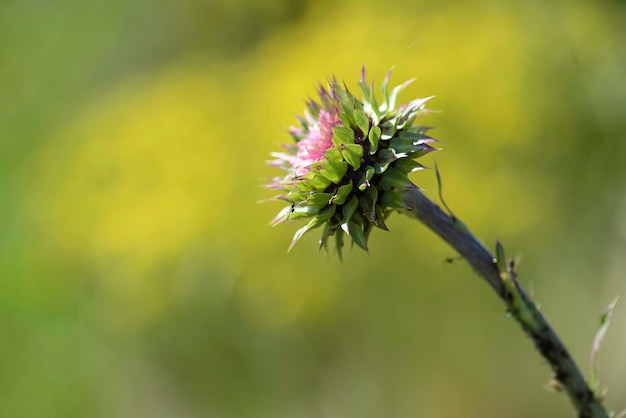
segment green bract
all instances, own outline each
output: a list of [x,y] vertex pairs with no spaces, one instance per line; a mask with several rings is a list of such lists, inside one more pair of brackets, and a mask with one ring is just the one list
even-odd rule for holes
[[373,226],[386,230],[385,220],[392,210],[404,208],[399,192],[416,187],[408,178],[406,174],[425,168],[414,159],[437,149],[428,144],[436,141],[426,134],[428,127],[413,125],[416,117],[428,112],[424,105],[431,97],[414,100],[396,108],[397,95],[413,80],[404,83],[389,91],[388,87],[391,71],[384,79],[381,88],[381,102],[380,106],[373,91],[374,85],[367,84],[364,67],[359,83],[362,99],[358,99],[334,78],[329,81],[327,88],[319,87],[320,102],[309,101],[304,117],[299,118],[300,127],[290,129],[295,145],[285,146],[286,152],[271,154],[276,158],[269,163],[286,171],[287,176],[275,178],[269,187],[282,191],[276,198],[290,203],[272,221],[273,226],[292,219],[307,218],[309,222],[296,232],[289,249],[310,230],[323,226],[320,248],[328,248],[329,237],[334,237],[340,257],[345,233],[362,249],[367,250],[367,241]]

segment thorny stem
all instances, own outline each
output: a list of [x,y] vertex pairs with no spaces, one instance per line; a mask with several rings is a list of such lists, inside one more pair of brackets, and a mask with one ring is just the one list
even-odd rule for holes
[[[415,188],[403,193],[402,197],[407,210],[407,214],[419,220],[453,247],[493,289],[506,305],[509,312],[518,322],[527,335],[532,339],[537,349],[550,365],[558,382],[567,393],[580,418],[610,418],[608,414],[597,397],[589,387],[583,376],[565,347],[535,304],[518,283],[512,266],[505,266],[504,260],[499,260],[453,215],[448,215]],[[499,251],[500,258],[504,251]]]

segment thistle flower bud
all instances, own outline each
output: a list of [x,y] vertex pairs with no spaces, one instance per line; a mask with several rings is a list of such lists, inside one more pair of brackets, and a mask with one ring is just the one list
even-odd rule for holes
[[408,179],[407,174],[424,168],[416,159],[436,149],[430,144],[436,141],[427,135],[428,127],[414,125],[416,117],[429,112],[424,105],[432,97],[417,99],[396,108],[396,100],[399,93],[414,80],[410,80],[389,90],[390,71],[381,84],[381,104],[373,92],[374,84],[367,84],[364,66],[359,84],[362,100],[357,99],[344,84],[330,78],[326,87],[319,86],[319,102],[309,101],[303,117],[298,117],[300,126],[291,128],[290,133],[296,143],[284,146],[285,152],[271,154],[275,159],[268,163],[285,171],[287,176],[276,177],[268,187],[281,191],[275,198],[290,203],[270,222],[274,226],[289,220],[303,218],[310,221],[295,233],[289,249],[310,230],[324,226],[319,247],[327,249],[330,237],[334,237],[337,251],[340,257],[345,233],[358,246],[367,251],[367,241],[373,226],[387,231],[385,220],[394,209],[404,209],[399,193],[416,186]]

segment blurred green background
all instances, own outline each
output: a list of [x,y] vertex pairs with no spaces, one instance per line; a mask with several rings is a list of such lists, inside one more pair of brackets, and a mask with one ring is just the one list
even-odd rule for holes
[[[394,65],[393,82],[418,77],[401,99],[437,95],[429,106],[442,112],[427,118],[444,150],[424,159],[431,167],[435,157],[442,173],[447,204],[490,246],[500,238],[511,255],[522,254],[521,281],[533,293],[581,366],[585,367],[600,313],[615,294],[626,293],[626,8],[623,2],[395,1],[184,0],[2,1],[0,11],[0,417],[486,417],[573,416],[566,397],[548,390],[549,370],[491,292],[462,261],[444,263],[456,254],[420,225],[398,214],[389,221],[391,232],[374,231],[370,255],[348,250],[343,263],[317,252],[317,230],[286,254],[296,223],[271,229],[267,224],[282,205],[256,202],[273,194],[260,185],[279,172],[264,164],[269,152],[278,150],[316,83],[333,74],[354,86],[364,62],[377,81]],[[609,408],[626,407],[626,308],[619,304],[600,357]],[[436,199],[434,171],[416,173],[414,181]]]

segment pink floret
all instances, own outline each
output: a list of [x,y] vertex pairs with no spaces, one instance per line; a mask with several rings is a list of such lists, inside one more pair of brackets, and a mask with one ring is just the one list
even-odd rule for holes
[[323,160],[326,151],[333,146],[332,137],[332,129],[339,124],[340,120],[336,112],[331,113],[321,110],[319,114],[319,120],[317,124],[310,127],[306,138],[297,143],[297,152],[295,158],[291,161],[296,175],[306,175],[310,170],[310,166],[315,163]]

